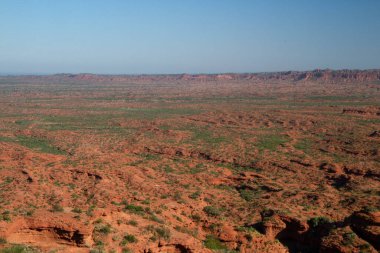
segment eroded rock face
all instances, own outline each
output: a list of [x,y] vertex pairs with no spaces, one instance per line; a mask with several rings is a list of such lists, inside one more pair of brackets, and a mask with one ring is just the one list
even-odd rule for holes
[[83,247],[92,245],[91,233],[91,229],[87,226],[70,217],[64,215],[46,212],[35,213],[35,217],[27,218],[20,218],[9,224],[1,223],[0,226],[0,235],[7,239],[8,242],[31,244],[37,242],[41,244],[42,248],[51,246],[57,244],[64,244],[79,247]]
[[302,240],[303,235],[308,231],[309,227],[307,223],[295,218],[282,214],[277,213],[272,210],[268,210],[261,212],[262,220],[262,225],[263,231],[268,237],[280,239]]
[[343,173],[343,169],[338,164],[332,163],[322,163],[320,166],[321,169],[329,173],[337,174],[341,174]]
[[378,250],[380,250],[380,213],[379,211],[375,212],[366,212],[362,211],[360,212],[356,212],[350,217],[351,221],[351,226],[354,231],[361,237],[370,243]]
[[238,234],[232,226],[224,224],[219,230],[218,234],[218,238],[228,246],[228,248],[234,249],[238,246],[237,242],[238,238]]
[[237,237],[237,233],[232,226],[227,225],[223,225],[219,230],[218,236],[220,240],[227,242],[229,242],[236,241]]
[[262,222],[262,227],[264,234],[268,237],[272,239],[276,238],[276,236],[286,228],[286,225],[281,219],[278,215],[274,215],[269,217],[264,217],[263,221]]
[[172,235],[170,240],[160,240],[157,242],[148,244],[142,252],[151,253],[194,253],[201,252],[209,253],[213,252],[203,247],[202,242],[192,237],[187,236],[184,234],[173,231]]
[[289,253],[289,250],[283,245],[279,242],[275,240],[273,240],[263,236],[264,237],[257,237],[253,238],[251,242],[245,245],[242,245],[239,252],[243,253],[262,252],[268,252],[285,253]]
[[354,213],[342,221],[338,222],[334,222],[322,217],[318,217],[311,219],[306,223],[296,218],[281,214],[273,210],[266,210],[261,212],[262,220],[261,225],[262,231],[266,237],[273,240],[278,239],[284,244],[289,246],[291,250],[295,252],[313,249],[322,252],[338,252],[342,253],[357,252],[378,252],[380,241],[380,212],[360,211]]

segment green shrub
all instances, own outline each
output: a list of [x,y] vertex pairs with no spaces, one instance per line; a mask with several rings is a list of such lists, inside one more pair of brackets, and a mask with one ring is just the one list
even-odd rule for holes
[[193,216],[192,214],[190,218],[196,222],[200,222],[201,220],[201,216],[198,214],[193,214]]
[[172,169],[169,165],[165,165],[163,168],[163,169],[166,173],[170,173],[174,171],[173,168]]
[[203,210],[207,215],[217,217],[215,216],[219,216],[221,213],[221,212],[217,207],[211,206],[207,206],[203,208]]
[[253,237],[251,234],[245,234],[245,239],[246,237],[247,241],[250,241],[248,242],[252,241]]
[[352,232],[348,233],[343,234],[343,242],[341,242],[345,245],[351,245],[353,244],[356,237],[356,234]]
[[130,234],[125,234],[127,235],[124,235],[123,239],[120,245],[123,246],[124,246],[128,243],[134,243],[138,242],[138,240],[135,236]]
[[176,231],[180,231],[179,232],[188,234],[194,237],[197,237],[198,235],[198,230],[196,229],[192,230],[185,227],[176,226],[175,229]]
[[330,219],[326,217],[321,216],[319,217],[314,217],[308,220],[308,224],[313,228],[315,228],[321,225],[327,224],[331,223],[331,220]]
[[11,211],[4,211],[4,213],[3,211],[1,215],[0,213],[0,220],[7,221],[5,222],[9,222],[11,221],[10,212]]
[[144,212],[144,208],[143,207],[130,204],[128,204],[125,206],[125,210],[135,214],[142,214]]
[[144,199],[146,200],[142,201],[142,204],[147,205],[151,204],[150,203],[150,200],[148,199]]
[[82,210],[80,208],[76,207],[72,209],[72,212],[77,213],[82,213]]
[[164,220],[160,219],[160,218],[153,214],[153,215],[150,216],[150,220],[154,221],[158,223],[163,224],[165,223]]
[[171,234],[169,229],[164,227],[159,227],[155,229],[155,231],[159,238],[162,238],[167,240],[170,239]]
[[52,211],[55,212],[62,212],[65,210],[63,208],[60,204],[56,203],[58,204],[54,204],[52,207]]
[[93,205],[91,205],[86,212],[87,215],[91,217],[92,215],[93,217],[93,211],[94,211],[96,207]]
[[111,230],[111,225],[109,224],[105,224],[107,225],[97,227],[95,228],[96,232],[98,232],[102,234],[105,234],[106,235],[111,233],[112,229]]
[[126,223],[133,226],[137,226],[138,224],[139,223],[135,220],[130,220]]
[[193,199],[197,199],[201,196],[201,192],[199,191],[197,191],[189,195],[189,198]]
[[379,208],[372,206],[367,206],[362,209],[363,211],[368,213],[375,212],[379,211]]

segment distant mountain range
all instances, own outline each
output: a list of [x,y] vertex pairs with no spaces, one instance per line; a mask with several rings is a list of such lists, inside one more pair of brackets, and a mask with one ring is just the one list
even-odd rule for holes
[[94,74],[85,73],[81,74],[65,74],[43,75],[29,75],[17,76],[20,77],[26,77],[36,79],[41,78],[67,80],[87,80],[103,82],[104,81],[135,81],[139,80],[154,81],[182,81],[202,81],[237,80],[254,80],[259,81],[274,80],[297,81],[295,82],[304,81],[342,82],[349,82],[380,81],[380,69],[366,70],[343,70],[317,69],[310,71],[295,71],[273,72],[251,73],[233,73],[211,74],[150,74],[128,75],[116,75]]

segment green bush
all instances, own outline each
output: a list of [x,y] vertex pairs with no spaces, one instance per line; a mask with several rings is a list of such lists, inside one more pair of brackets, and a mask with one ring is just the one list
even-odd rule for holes
[[144,212],[144,208],[143,207],[130,204],[128,204],[125,206],[125,210],[135,214],[140,214]]
[[82,210],[80,208],[76,207],[72,209],[72,212],[80,214],[78,213],[82,213]]
[[354,243],[356,236],[356,234],[352,232],[347,233],[343,234],[343,245],[352,245]]
[[107,234],[111,233],[111,226],[112,225],[109,224],[96,228],[96,231],[103,234],[107,235]]
[[134,243],[138,242],[138,240],[135,236],[130,234],[125,234],[127,235],[124,235],[123,239],[120,245],[123,246],[124,246],[128,243]]
[[126,223],[129,225],[136,226],[138,225],[138,222],[135,220],[130,220]]
[[207,215],[217,217],[215,216],[219,216],[221,213],[221,212],[217,207],[211,206],[207,206],[203,208],[203,210]]
[[197,191],[195,192],[190,195],[189,194],[189,198],[193,199],[197,199],[201,196],[201,192],[199,191]]
[[63,212],[64,211],[63,207],[59,204],[54,204],[52,207],[52,211],[55,212]]
[[321,216],[319,217],[314,217],[308,220],[308,224],[313,228],[315,228],[321,225],[327,224],[331,223],[331,220],[330,219],[326,217]]
[[198,214],[193,214],[193,216],[192,214],[190,218],[196,222],[200,222],[201,220],[201,216]]
[[155,231],[159,238],[162,238],[167,240],[170,239],[171,234],[169,229],[167,228],[161,227],[159,227],[155,229]]

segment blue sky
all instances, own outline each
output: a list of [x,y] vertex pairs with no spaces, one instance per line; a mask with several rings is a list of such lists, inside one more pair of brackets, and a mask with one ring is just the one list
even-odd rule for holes
[[193,73],[248,72],[299,70],[322,68],[342,69],[347,68],[363,69],[368,68],[380,68],[380,0],[374,0],[158,0],[23,0],[0,0],[0,73],[81,73],[85,72],[110,74],[117,73]]

